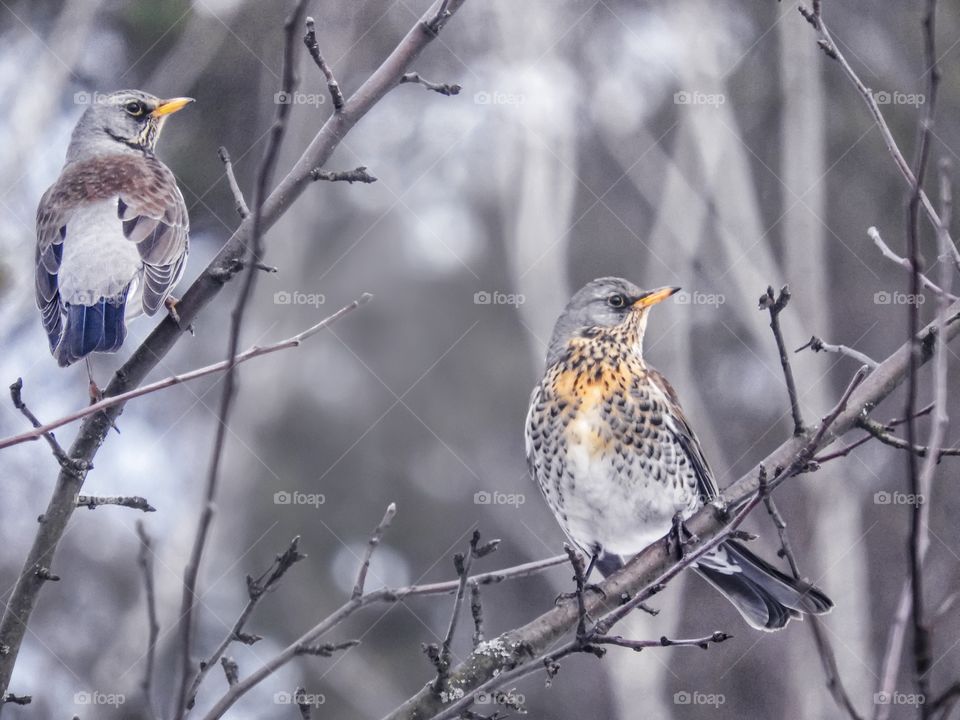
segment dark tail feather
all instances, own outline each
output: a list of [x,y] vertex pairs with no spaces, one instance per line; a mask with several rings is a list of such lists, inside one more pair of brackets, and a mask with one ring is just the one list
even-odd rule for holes
[[819,589],[807,582],[788,576],[754,554],[741,544],[734,541],[727,541],[720,545],[717,551],[698,560],[697,571],[726,597],[738,610],[750,625],[759,629],[771,631],[784,627],[791,618],[809,614],[817,615],[829,612],[833,606],[832,601]]
[[67,305],[67,314],[66,325],[55,353],[60,366],[65,367],[93,352],[115,352],[120,348],[125,338],[125,294],[119,302],[102,299],[92,305]]

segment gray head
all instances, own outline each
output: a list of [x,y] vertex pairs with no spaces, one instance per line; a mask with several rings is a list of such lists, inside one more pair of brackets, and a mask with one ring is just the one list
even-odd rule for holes
[[627,280],[614,277],[605,277],[591,281],[573,296],[556,322],[547,356],[547,364],[551,365],[558,361],[568,350],[572,340],[607,334],[621,334],[639,354],[646,325],[649,308],[674,294],[680,287],[666,287],[645,291]]
[[192,102],[191,98],[176,98],[164,100],[138,90],[124,90],[105,95],[93,94],[94,101],[83,114],[75,127],[67,153],[67,161],[73,161],[86,156],[117,151],[122,148],[152,153],[166,118]]

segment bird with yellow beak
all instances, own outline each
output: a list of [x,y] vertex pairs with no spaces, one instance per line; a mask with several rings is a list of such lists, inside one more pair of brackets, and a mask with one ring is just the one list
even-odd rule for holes
[[37,240],[35,260],[36,300],[52,354],[61,366],[67,366],[94,352],[117,352],[125,339],[127,321],[141,314],[153,316],[162,305],[170,306],[171,292],[184,273],[189,245],[187,208],[172,171],[154,155],[158,137],[167,118],[192,102],[192,98],[161,99],[138,90],[126,90],[96,97],[75,125],[59,179],[44,193],[37,210]]

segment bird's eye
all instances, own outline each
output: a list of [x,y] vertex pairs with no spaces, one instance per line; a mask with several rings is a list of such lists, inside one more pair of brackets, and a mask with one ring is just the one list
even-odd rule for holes
[[130,115],[134,117],[141,117],[146,111],[146,106],[140,101],[131,101],[125,105],[125,111]]
[[629,303],[628,299],[623,293],[618,293],[607,298],[607,302],[609,306],[615,309],[622,309]]

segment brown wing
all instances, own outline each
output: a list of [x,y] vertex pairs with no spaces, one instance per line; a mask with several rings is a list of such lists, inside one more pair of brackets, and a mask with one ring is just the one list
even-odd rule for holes
[[136,244],[144,265],[142,300],[144,312],[148,315],[153,315],[179,280],[183,272],[189,247],[189,222],[185,203],[172,172],[156,158],[147,158],[143,173],[119,193],[118,206],[118,218],[122,222],[124,236]]
[[51,352],[57,346],[62,332],[62,318],[58,278],[67,221],[72,212],[72,207],[53,201],[58,191],[58,183],[47,190],[40,202],[37,213],[37,242],[35,256],[35,289],[37,305],[40,311],[43,326],[48,336]]
[[697,479],[698,490],[702,497],[707,499],[718,497],[720,493],[713,475],[704,456],[699,442],[689,424],[681,408],[678,395],[665,377],[653,368],[648,368],[650,380],[667,396],[672,406],[670,420],[666,424],[677,443],[682,448],[695,472]]

